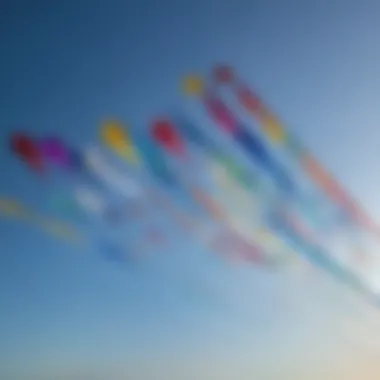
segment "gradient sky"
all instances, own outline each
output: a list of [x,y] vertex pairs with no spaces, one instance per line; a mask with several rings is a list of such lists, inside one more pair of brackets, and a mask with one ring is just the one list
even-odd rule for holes
[[[0,152],[0,193],[13,196],[39,208],[44,208],[46,187],[13,158],[6,147],[8,132],[21,126],[29,131],[44,134],[60,131],[61,136],[79,146],[97,139],[97,124],[106,116],[116,116],[135,125],[144,125],[152,115],[167,112],[180,103],[178,85],[181,76],[188,72],[206,73],[216,61],[229,62],[257,89],[282,119],[371,212],[375,219],[380,220],[379,181],[376,163],[380,161],[380,90],[378,38],[380,34],[380,4],[375,1],[340,1],[336,0],[302,1],[222,1],[218,0],[166,1],[79,1],[2,1],[0,8],[0,137],[4,144]],[[357,368],[369,370],[380,349],[368,339],[380,331],[375,312],[312,269],[295,273],[269,274],[251,267],[227,268],[199,254],[192,256],[195,247],[178,246],[174,249],[133,268],[122,269],[101,260],[89,250],[73,248],[50,238],[34,229],[9,220],[0,220],[0,377],[6,379],[195,379],[289,379],[296,375],[309,380],[334,373],[345,379]]]

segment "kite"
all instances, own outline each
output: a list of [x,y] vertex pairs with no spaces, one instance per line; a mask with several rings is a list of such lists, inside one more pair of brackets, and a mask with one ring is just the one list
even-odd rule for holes
[[147,137],[140,134],[140,135],[135,136],[134,141],[135,146],[137,150],[142,161],[142,167],[145,172],[149,177],[153,177],[154,179],[164,183],[166,185],[172,187],[177,187],[178,184],[176,179],[169,168],[168,164],[165,158],[161,153],[159,148]]
[[45,138],[38,142],[38,149],[40,154],[44,161],[48,161],[61,167],[65,168],[69,166],[69,162],[70,156],[68,151],[65,146],[58,138],[54,137]]
[[110,188],[127,198],[138,198],[142,192],[140,184],[130,176],[128,176],[115,168],[109,161],[100,148],[95,146],[91,146],[85,150],[84,154],[86,163],[91,171],[104,183]]
[[[301,251],[313,262],[334,276],[343,279],[350,279],[350,283],[358,290],[364,286],[355,276],[355,267],[348,270],[342,268],[331,255],[329,251],[324,251],[317,247],[316,238],[299,217],[303,218],[313,216],[312,211],[304,201],[303,195],[299,193],[295,179],[277,162],[258,136],[249,128],[238,120],[224,102],[217,96],[215,85],[212,91],[204,90],[205,86],[202,81],[202,87],[183,86],[186,92],[199,97],[217,127],[234,141],[239,143],[239,146],[275,178],[278,186],[287,194],[294,195],[290,198],[279,198],[280,202],[272,207],[273,213],[280,205],[286,212],[281,218],[272,220],[269,224],[271,229],[292,245],[297,252]],[[234,91],[241,105],[258,120],[262,130],[272,143],[286,147],[288,152],[299,161],[304,170],[336,205],[344,208],[352,218],[373,232],[377,233],[374,223],[360,211],[358,207],[331,176],[306,151],[294,136],[286,134],[277,118],[264,106],[260,98],[251,92],[248,88],[237,81],[233,72],[227,67],[219,67],[213,71],[213,84],[228,85]],[[294,209],[296,205],[300,206],[297,217]],[[195,82],[194,76],[183,83]],[[353,253],[358,252],[354,248]]]
[[25,208],[21,203],[11,198],[0,198],[0,211],[1,215],[8,216],[6,217],[17,218],[23,220],[28,220],[28,219],[31,215],[30,211]]
[[46,233],[52,236],[71,243],[78,244],[78,243],[82,244],[86,242],[85,236],[73,226],[65,222],[52,218],[47,217],[40,214],[31,209],[26,207],[16,200],[9,198],[0,198],[0,216],[10,217],[38,227]]
[[202,153],[212,159],[210,161],[223,166],[229,176],[238,182],[249,191],[255,191],[258,185],[258,183],[252,170],[249,172],[230,155],[222,150],[195,125],[182,118],[176,118],[176,126],[182,133],[189,143],[194,145],[196,148],[201,149]]
[[[231,69],[227,66],[219,66],[214,69],[214,78],[215,82],[223,85],[229,85],[234,92],[242,107],[248,111],[253,117],[259,121],[259,125],[268,136],[271,141],[277,144],[281,144],[287,148],[299,161],[312,180],[330,197],[337,202],[348,211],[351,217],[370,230],[374,233],[380,235],[380,231],[378,227],[365,212],[361,210],[357,204],[316,160],[307,152],[293,135],[287,134],[277,119],[266,107],[256,94],[253,93],[249,88],[236,78]],[[220,72],[229,71],[228,80],[220,80]]]
[[241,121],[236,118],[224,102],[213,92],[209,92],[211,91],[200,94],[204,107],[215,122],[216,126],[222,130],[234,140],[254,161],[258,163],[273,176],[280,186],[285,192],[294,194],[296,191],[295,187],[290,178],[290,176],[280,164],[271,155],[259,138],[252,133],[248,133],[247,128],[242,125]]
[[[100,225],[104,230],[94,241],[105,260],[122,263],[130,259],[130,246],[139,247],[140,239],[157,249],[168,241],[162,227],[170,224],[183,232],[182,238],[192,242],[198,242],[205,248],[228,258],[252,264],[261,268],[280,268],[306,260],[341,282],[366,295],[374,295],[370,283],[364,274],[369,252],[378,250],[378,242],[372,247],[365,243],[378,232],[377,227],[335,180],[304,147],[293,134],[287,133],[278,119],[255,93],[225,64],[213,69],[210,78],[203,79],[195,75],[186,77],[182,83],[182,91],[199,99],[197,103],[206,117],[202,124],[181,113],[164,115],[155,119],[147,126],[125,126],[115,119],[100,124],[98,137],[104,149],[94,144],[78,149],[65,144],[59,136],[29,137],[23,133],[14,133],[11,137],[11,151],[36,172],[42,172],[45,167],[66,169],[76,176],[70,176],[70,197],[86,214],[88,219],[100,217],[107,222]],[[0,204],[0,214],[36,224],[46,232],[66,240],[74,240],[83,235],[70,225],[44,217],[17,204],[3,200]],[[331,242],[344,237],[353,243],[342,251]],[[239,109],[254,117],[252,123],[239,114]],[[353,259],[354,265],[342,265],[341,257]],[[237,101],[237,107],[228,101],[227,90]],[[158,226],[152,221],[154,215],[164,222]],[[118,238],[111,234],[120,226],[122,231]],[[136,234],[125,232],[122,228],[132,232],[137,223]]]
[[25,134],[21,133],[14,133],[11,137],[11,148],[15,154],[25,162],[26,162],[28,166],[38,172],[42,172],[43,168],[42,158],[36,142]]
[[177,133],[172,124],[169,120],[161,119],[163,120],[158,120],[153,123],[151,131],[152,131],[152,136],[158,144],[171,153],[178,156],[181,156],[185,154],[184,147],[181,137]]
[[74,215],[78,217],[82,216],[82,213],[77,201],[71,194],[66,194],[61,191],[53,194],[50,199],[49,204],[54,211],[61,213],[66,216],[70,216]]
[[138,160],[137,154],[131,142],[131,140],[125,129],[121,125],[118,121],[108,121],[101,125],[100,131],[100,135],[103,142],[107,146],[118,155],[132,163],[136,163]]
[[88,212],[100,215],[106,210],[107,206],[107,200],[100,193],[93,189],[86,187],[82,186],[74,189],[74,198],[78,205],[79,205],[87,212]]

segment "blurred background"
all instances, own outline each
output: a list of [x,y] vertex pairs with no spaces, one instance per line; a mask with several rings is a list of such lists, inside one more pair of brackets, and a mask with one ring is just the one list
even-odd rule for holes
[[[378,39],[380,35],[380,4],[375,1],[306,0],[302,1],[186,0],[172,1],[105,1],[101,0],[55,1],[4,1],[0,2],[0,196],[16,199],[40,214],[68,220],[66,208],[52,208],[51,203],[67,192],[67,179],[57,174],[44,180],[21,164],[9,148],[9,135],[16,129],[35,135],[58,135],[79,149],[98,140],[99,123],[105,119],[116,118],[134,127],[135,133],[142,132],[153,116],[171,114],[185,103],[179,90],[181,78],[188,73],[206,74],[216,62],[227,62],[266,99],[290,131],[295,134],[370,212],[375,220],[380,220],[379,180],[377,164],[380,160],[380,88]],[[248,265],[227,265],[217,260],[199,244],[189,241],[156,211],[153,225],[163,227],[167,242],[149,249],[149,258],[141,261],[130,260],[124,265],[106,262],[97,254],[102,223],[80,228],[90,237],[91,244],[85,247],[68,244],[45,233],[34,224],[0,216],[0,377],[5,380],[160,379],[378,379],[380,375],[379,311],[365,300],[318,269],[304,263],[285,270],[271,271]],[[142,235],[147,223],[133,218],[129,221],[128,242]],[[106,235],[125,234],[116,228],[110,228]]]

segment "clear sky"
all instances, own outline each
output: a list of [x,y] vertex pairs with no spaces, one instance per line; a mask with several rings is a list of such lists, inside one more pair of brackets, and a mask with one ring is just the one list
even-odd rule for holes
[[[219,0],[165,1],[79,1],[2,1],[0,7],[0,135],[3,144],[0,153],[0,194],[10,195],[42,209],[48,188],[11,157],[6,145],[9,132],[20,127],[32,132],[47,134],[59,130],[61,136],[79,146],[97,139],[97,125],[106,115],[116,116],[135,125],[144,125],[151,116],[168,111],[179,102],[178,82],[183,74],[196,71],[204,74],[217,61],[229,62],[257,89],[282,119],[371,212],[380,221],[379,181],[376,163],[380,161],[380,90],[378,38],[380,34],[380,3],[373,1],[306,0],[302,1],[223,1]],[[358,368],[379,374],[371,361],[380,350],[368,340],[380,329],[372,311],[314,271],[276,274],[249,267],[231,268],[189,255],[193,250],[178,243],[172,250],[132,268],[122,269],[101,260],[89,250],[85,251],[62,244],[29,227],[7,220],[0,220],[0,377],[6,379],[195,379],[291,379],[295,375],[310,379],[334,373],[347,380]]]

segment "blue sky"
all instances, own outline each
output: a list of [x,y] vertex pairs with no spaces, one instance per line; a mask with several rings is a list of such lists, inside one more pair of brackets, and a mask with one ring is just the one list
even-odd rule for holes
[[[115,116],[138,128],[143,128],[153,115],[168,112],[181,104],[178,86],[180,78],[188,72],[206,73],[216,61],[229,62],[258,90],[285,123],[365,205],[376,219],[380,219],[379,185],[376,163],[380,158],[380,111],[379,53],[376,49],[380,28],[380,5],[373,1],[215,1],[82,1],[7,2],[1,5],[0,19],[0,137],[4,144],[0,152],[1,194],[11,195],[39,208],[45,208],[45,192],[54,191],[59,184],[44,185],[14,159],[5,147],[9,132],[21,126],[32,133],[48,134],[59,130],[61,136],[77,146],[97,140],[97,126],[104,117]],[[120,268],[100,260],[90,248],[83,250],[59,243],[34,229],[9,220],[0,220],[0,371],[9,379],[61,378],[66,379],[111,378],[167,379],[218,376],[245,379],[257,371],[273,374],[273,362],[282,376],[300,369],[299,361],[303,359],[310,371],[337,358],[340,341],[335,337],[332,353],[326,348],[331,339],[327,331],[335,332],[342,317],[341,305],[332,307],[342,295],[325,277],[315,274],[312,280],[305,274],[268,274],[254,268],[227,268],[209,258],[206,252],[196,251],[196,244],[187,248],[178,240],[174,248],[131,268]]]

